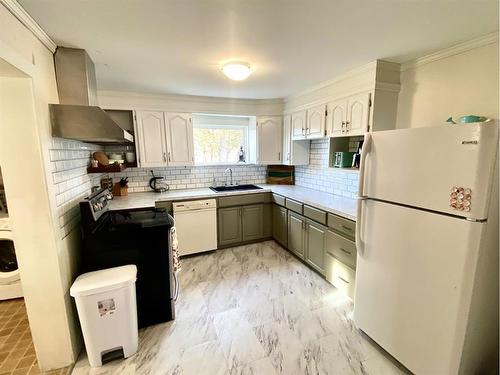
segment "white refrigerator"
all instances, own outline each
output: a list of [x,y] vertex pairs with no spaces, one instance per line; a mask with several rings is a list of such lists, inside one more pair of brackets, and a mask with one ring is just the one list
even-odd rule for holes
[[494,365],[498,351],[498,173],[498,124],[494,122],[484,124],[454,125],[376,132],[366,135],[362,154],[356,235],[358,253],[354,307],[354,321],[357,326],[413,373],[431,375],[489,373],[487,367]]

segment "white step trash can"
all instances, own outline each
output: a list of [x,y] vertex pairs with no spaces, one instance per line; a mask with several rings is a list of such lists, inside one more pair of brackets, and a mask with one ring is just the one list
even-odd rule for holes
[[77,278],[70,289],[70,295],[75,299],[83,334],[89,362],[91,367],[97,367],[102,366],[103,361],[121,357],[127,358],[137,352],[138,342],[137,309],[135,285],[137,270],[136,265],[126,265],[82,274]]

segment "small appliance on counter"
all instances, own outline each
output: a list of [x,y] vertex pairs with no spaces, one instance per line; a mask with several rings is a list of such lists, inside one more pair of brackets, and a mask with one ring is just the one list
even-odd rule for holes
[[153,170],[149,171],[151,172],[152,177],[149,181],[149,185],[151,189],[155,192],[160,193],[165,192],[169,190],[169,186],[165,181],[163,176],[155,176]]
[[334,157],[334,167],[339,168],[347,168],[352,167],[353,163],[353,158],[355,154],[354,152],[335,152]]

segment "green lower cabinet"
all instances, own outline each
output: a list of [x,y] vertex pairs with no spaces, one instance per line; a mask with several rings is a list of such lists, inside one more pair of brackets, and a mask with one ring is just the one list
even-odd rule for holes
[[222,246],[234,244],[242,242],[242,238],[241,211],[241,207],[231,207],[229,208],[222,208],[218,210],[218,240],[219,246]]
[[272,210],[273,204],[269,203],[267,204],[263,204],[263,237],[266,238],[271,238],[273,234],[273,215]]
[[263,229],[264,209],[263,204],[254,205],[244,206],[240,208],[242,213],[242,241],[250,241],[259,239],[263,238]]
[[307,221],[306,226],[306,246],[305,259],[307,263],[318,271],[322,274],[324,274],[324,263],[325,245],[326,233],[328,229],[324,226],[311,221]]
[[290,209],[288,212],[288,249],[294,253],[301,258],[304,259],[305,251],[305,231],[304,231],[306,219],[300,215],[293,213]]
[[273,238],[279,243],[285,247],[287,247],[288,237],[288,233],[287,222],[288,224],[287,215],[287,209],[276,204],[273,205],[272,220]]

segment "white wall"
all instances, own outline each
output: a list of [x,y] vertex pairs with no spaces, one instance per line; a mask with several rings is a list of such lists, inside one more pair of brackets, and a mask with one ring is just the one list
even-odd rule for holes
[[[498,87],[499,77],[499,46],[497,38],[496,42],[421,65],[404,70],[401,74],[401,88],[398,104],[397,128],[433,126],[445,123],[446,119],[451,115],[455,119],[460,116],[470,114],[483,115],[495,119],[499,118],[499,91]],[[446,55],[446,50],[440,52]]]
[[108,91],[98,91],[98,103],[102,108],[109,109],[158,110],[176,112],[182,112],[233,115],[246,115],[251,116],[278,115],[283,112],[283,101],[279,99],[264,100],[221,98],[180,95],[164,95],[130,92]]
[[48,49],[1,4],[0,7],[0,67],[2,72],[12,76],[15,69],[5,69],[10,64],[19,68],[30,77],[2,79],[1,91],[2,95],[0,114],[2,118],[0,144],[2,169],[23,285],[29,321],[39,365],[45,370],[67,366],[74,362],[81,347],[81,341],[77,320],[69,290],[76,268],[74,261],[79,241],[79,231],[75,230],[62,239],[60,235],[59,216],[56,201],[58,189],[52,178],[49,150],[52,143],[48,104],[58,102],[52,51]]

